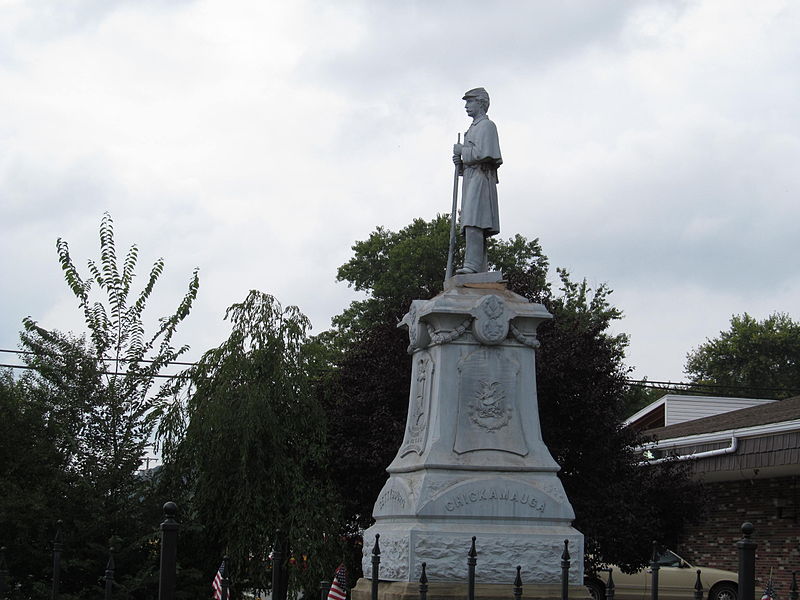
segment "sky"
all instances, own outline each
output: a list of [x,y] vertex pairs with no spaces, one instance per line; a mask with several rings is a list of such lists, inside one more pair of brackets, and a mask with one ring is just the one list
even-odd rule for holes
[[0,349],[16,349],[22,319],[28,315],[47,328],[82,332],[81,310],[65,284],[54,245],[63,237],[80,269],[98,254],[98,228],[104,211],[113,216],[119,253],[135,242],[140,251],[140,285],[154,260],[163,256],[167,266],[148,308],[151,319],[174,312],[194,268],[201,270],[199,298],[174,341],[191,345],[191,360],[228,337],[225,309],[255,288],[301,308],[319,334],[359,294],[335,278],[337,268],[352,256],[352,245],[380,225],[396,231],[416,219],[450,211],[452,188],[451,146],[469,124],[461,98],[466,90],[483,85],[492,97],[489,115],[497,125],[504,159],[499,185],[501,237],[538,238],[551,263],[594,285],[607,284],[624,317],[614,328],[631,336],[626,359],[633,376],[681,382],[687,352],[728,327],[731,315],[746,312],[761,319],[778,310],[800,320],[799,228],[800,152],[800,4],[788,1],[716,0],[690,2],[599,0],[472,2],[315,1],[0,0]]

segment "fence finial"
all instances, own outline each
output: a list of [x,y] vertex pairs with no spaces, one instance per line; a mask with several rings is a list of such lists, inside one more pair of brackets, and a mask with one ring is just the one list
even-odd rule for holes
[[8,592],[7,585],[8,571],[5,557],[6,547],[4,545],[0,549],[0,594],[4,595]]
[[114,546],[109,546],[109,559],[107,565],[104,579],[105,583],[105,593],[104,600],[111,600],[113,588],[114,580],[115,563],[113,554],[115,550]]
[[750,538],[755,530],[753,524],[749,522],[744,522],[741,527],[743,538],[736,543],[738,554],[738,596],[739,600],[755,600],[755,554],[758,544]]
[[571,563],[570,560],[570,554],[568,549],[569,543],[569,539],[564,539],[564,549],[561,558],[561,600],[568,600],[569,586],[569,572]]
[[659,571],[660,567],[659,560],[659,543],[654,539],[652,543],[651,578],[651,600],[658,600],[659,582]]
[[701,570],[698,568],[697,573],[696,582],[694,588],[695,589],[694,596],[694,600],[703,600],[703,588],[701,580]]
[[471,547],[468,553],[467,566],[468,564],[468,589],[467,600],[475,600],[475,569],[477,561],[477,554],[475,542],[476,542],[476,536],[471,537]]
[[159,577],[159,600],[174,600],[176,583],[177,557],[177,541],[178,525],[176,518],[178,509],[174,502],[168,501],[163,506],[164,520],[161,524],[161,551]]
[[608,569],[609,574],[608,579],[606,585],[606,600],[614,600],[615,592],[615,584],[613,580],[613,568]]
[[57,600],[59,596],[60,576],[60,569],[61,553],[63,548],[63,544],[61,540],[61,528],[63,524],[63,521],[59,519],[56,524],[56,530],[53,542],[53,568],[52,577],[51,600]]
[[378,600],[379,565],[380,563],[380,552],[379,542],[380,534],[375,534],[375,544],[372,553],[372,566],[371,589],[371,600]]
[[522,590],[521,568],[520,564],[516,568],[516,576],[514,582],[514,586],[513,593],[515,600],[520,600],[522,596],[523,588]]

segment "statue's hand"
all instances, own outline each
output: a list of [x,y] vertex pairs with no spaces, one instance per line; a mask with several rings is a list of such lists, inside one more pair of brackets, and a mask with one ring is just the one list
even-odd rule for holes
[[463,148],[463,144],[459,143],[455,143],[453,147],[453,151],[454,155],[456,155],[461,156]]
[[456,155],[454,154],[452,158],[454,165],[461,167],[463,164],[463,162],[460,156],[461,155]]

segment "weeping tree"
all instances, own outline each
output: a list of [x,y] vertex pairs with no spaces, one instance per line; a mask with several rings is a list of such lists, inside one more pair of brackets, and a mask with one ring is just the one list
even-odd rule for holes
[[187,291],[172,314],[157,320],[151,333],[147,333],[145,308],[164,269],[164,259],[156,259],[139,291],[134,287],[139,251],[133,244],[122,259],[118,259],[112,217],[106,212],[100,224],[99,260],[88,260],[88,275],[81,274],[64,239],[58,238],[56,245],[59,260],[67,283],[83,313],[86,333],[77,335],[42,326],[30,317],[24,319],[20,345],[29,370],[20,383],[25,392],[20,410],[36,410],[60,459],[59,477],[34,483],[50,490],[46,507],[32,503],[30,513],[17,516],[15,525],[28,518],[41,522],[27,530],[30,537],[19,542],[32,545],[44,544],[53,537],[54,519],[62,518],[65,547],[62,590],[64,598],[95,596],[98,575],[103,573],[111,538],[119,554],[117,580],[121,582],[120,597],[132,597],[147,586],[156,563],[151,561],[148,532],[142,525],[149,480],[138,473],[152,432],[166,400],[173,396],[173,381],[162,372],[189,348],[172,344],[179,325],[188,315],[199,287],[198,271],[192,272]]
[[230,307],[225,315],[233,331],[222,345],[205,353],[199,363],[184,374],[187,386],[162,423],[160,434],[164,450],[166,473],[162,483],[183,494],[188,540],[184,561],[212,574],[224,553],[229,556],[232,575],[238,588],[269,589],[272,566],[269,555],[274,547],[280,548],[289,573],[291,590],[314,591],[320,579],[332,571],[338,553],[337,514],[325,464],[326,454],[324,413],[311,390],[310,373],[316,369],[320,353],[307,337],[310,322],[295,306],[284,307],[272,296],[252,290],[244,301]]

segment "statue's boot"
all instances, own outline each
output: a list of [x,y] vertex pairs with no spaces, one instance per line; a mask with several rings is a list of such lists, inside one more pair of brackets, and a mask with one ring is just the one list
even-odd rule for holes
[[457,274],[466,274],[482,272],[486,271],[485,244],[485,237],[484,230],[478,227],[466,226],[464,230],[466,246],[465,251],[465,258],[463,267],[456,271]]

